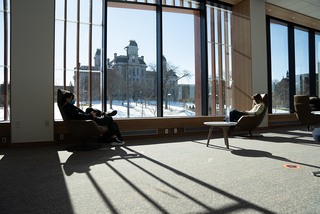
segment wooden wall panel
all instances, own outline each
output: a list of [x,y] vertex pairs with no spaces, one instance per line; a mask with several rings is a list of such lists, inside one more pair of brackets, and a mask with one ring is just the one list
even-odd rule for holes
[[233,104],[232,108],[240,110],[247,110],[251,108],[252,102],[250,98],[252,94],[252,70],[251,45],[250,10],[250,0],[246,0],[233,7],[231,32],[232,30],[232,42],[233,46],[232,51],[233,61],[232,65],[233,69],[233,79],[234,81],[232,85],[233,93]]
[[304,26],[318,30],[320,30],[320,20],[292,11],[270,4],[266,3],[266,8],[265,6],[266,11],[266,15],[267,15],[281,19],[287,21]]
[[196,110],[195,108],[196,114],[197,115],[201,115],[202,113],[202,108],[201,89],[201,44],[200,25],[200,12],[196,11],[194,14],[194,27],[195,33],[194,37],[195,47],[195,102]]

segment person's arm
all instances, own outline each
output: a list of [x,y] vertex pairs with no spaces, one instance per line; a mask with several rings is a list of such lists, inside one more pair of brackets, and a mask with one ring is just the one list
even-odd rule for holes
[[260,104],[256,104],[251,110],[247,112],[249,115],[259,115],[263,112],[264,108],[264,104],[262,103],[258,103]]
[[84,120],[93,119],[94,117],[94,115],[90,114],[88,114],[84,112],[79,108],[69,103],[68,103],[64,105],[63,108],[65,112],[67,117],[70,119],[77,120]]

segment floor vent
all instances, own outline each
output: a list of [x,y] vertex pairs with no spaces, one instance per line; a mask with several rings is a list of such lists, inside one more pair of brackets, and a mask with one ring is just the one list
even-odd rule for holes
[[[208,126],[202,126],[200,127],[186,127],[184,128],[184,132],[195,132],[204,131],[208,131],[210,127]],[[213,129],[217,129],[219,128],[215,128]]]
[[121,135],[124,136],[132,136],[147,135],[154,135],[158,134],[158,130],[156,129],[151,129],[147,130],[133,130],[125,131],[121,131]]

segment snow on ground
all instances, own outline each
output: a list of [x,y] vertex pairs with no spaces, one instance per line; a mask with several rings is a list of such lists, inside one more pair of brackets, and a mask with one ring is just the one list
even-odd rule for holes
[[[150,104],[150,105],[143,103],[143,105],[140,103],[130,102],[129,109],[129,114],[130,118],[147,117],[157,117],[156,107],[156,103],[155,102]],[[164,116],[181,116],[179,117],[188,116],[195,116],[195,112],[191,110],[183,108],[183,104],[178,102],[170,102],[170,106],[168,101],[168,109],[164,109],[163,112],[164,112]],[[112,103],[112,110],[117,110],[117,115],[113,117],[115,118],[127,118],[127,102],[124,102],[115,100]],[[54,104],[55,114],[55,119],[62,119],[60,112],[56,103]],[[101,105],[100,101],[96,101],[92,103],[92,108],[101,109]],[[87,105],[85,106],[80,106],[81,109],[85,111],[85,109],[89,106]],[[195,104],[191,103],[186,103],[187,106],[192,106]],[[110,106],[108,101],[107,109],[110,110]]]

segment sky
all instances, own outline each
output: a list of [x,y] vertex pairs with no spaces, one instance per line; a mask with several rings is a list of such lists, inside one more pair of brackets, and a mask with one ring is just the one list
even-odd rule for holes
[[[126,55],[126,50],[123,48],[128,45],[129,40],[134,40],[137,42],[139,50],[139,56],[144,56],[145,61],[147,64],[155,64],[156,54],[156,15],[155,11],[145,10],[110,8],[108,10],[108,58],[113,59],[116,52],[119,55]],[[164,12],[163,15],[163,54],[167,60],[176,66],[178,66],[180,71],[187,70],[194,74],[195,65],[194,62],[194,19],[193,15]],[[188,81],[194,84],[194,80],[192,78]]]

